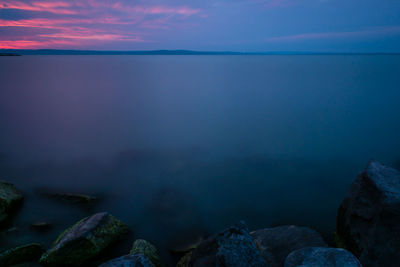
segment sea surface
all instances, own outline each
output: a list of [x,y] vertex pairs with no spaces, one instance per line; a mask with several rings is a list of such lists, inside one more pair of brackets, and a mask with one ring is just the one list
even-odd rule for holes
[[[0,249],[31,242],[42,242],[47,248],[61,231],[83,217],[101,211],[109,212],[129,225],[131,232],[115,249],[113,256],[127,253],[134,238],[145,238],[158,246],[165,261],[172,265],[177,258],[176,251],[183,250],[198,240],[241,220],[245,221],[251,230],[284,224],[306,225],[318,229],[330,243],[335,226],[337,209],[352,182],[371,158],[395,167],[400,167],[400,55],[308,55],[168,56],[65,56],[29,56],[0,58],[0,178],[14,183],[25,195],[25,202],[6,232],[0,233]],[[97,196],[99,200],[91,205],[64,203],[42,194],[49,191],[56,192],[82,193]],[[39,221],[51,222],[53,227],[48,231],[37,233],[29,225]]]

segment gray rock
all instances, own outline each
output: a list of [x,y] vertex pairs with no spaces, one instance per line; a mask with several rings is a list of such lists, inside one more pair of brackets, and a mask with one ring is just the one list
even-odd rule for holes
[[98,266],[101,267],[154,267],[154,266],[151,262],[146,256],[140,254],[138,255],[126,255],[109,261]]
[[294,251],[288,255],[285,261],[284,267],[361,267],[360,263],[354,255],[345,249],[337,248],[313,247],[309,247]]
[[32,243],[34,244],[30,244],[21,246],[4,251],[0,253],[0,266],[9,266],[19,264],[26,262],[34,261],[39,259],[44,250],[42,246],[39,244]]
[[139,255],[145,255],[154,265],[159,267],[162,266],[161,260],[159,256],[157,248],[154,245],[147,241],[142,239],[137,239],[133,244],[130,254]]
[[249,233],[246,225],[242,222],[237,225],[231,227],[200,243],[198,247],[194,249],[187,263],[187,266],[200,267],[216,266],[223,267],[264,267],[268,266],[261,256],[254,243],[253,239]]
[[104,213],[98,213],[83,219],[62,233],[55,242],[52,248],[41,256],[40,263],[44,265],[59,266],[69,266],[80,265],[92,258],[98,255],[109,245],[120,238],[123,234],[127,232],[127,227],[121,222],[107,213],[103,212]]
[[4,181],[0,181],[0,224],[7,220],[8,217],[10,213],[14,211],[18,205],[22,202],[23,198],[23,197],[20,191],[12,184]]
[[292,225],[290,226],[282,226],[258,230],[251,233],[259,250],[260,250],[262,256],[269,265],[273,267],[279,267],[283,266],[285,259],[292,251],[307,247],[326,247],[327,245],[322,238],[319,233],[312,229],[305,227],[301,227]]
[[399,266],[400,258],[400,173],[394,169],[383,165],[374,161],[370,161],[366,168],[357,178],[351,186],[349,194],[343,201],[339,208],[338,212],[336,234],[341,244],[359,258],[361,263],[366,267],[373,266],[383,266],[388,267],[395,266]]

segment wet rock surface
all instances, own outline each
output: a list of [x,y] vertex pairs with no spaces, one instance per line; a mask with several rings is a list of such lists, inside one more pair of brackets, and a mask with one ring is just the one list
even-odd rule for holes
[[23,196],[21,192],[12,184],[8,182],[4,181],[0,181],[0,224],[4,223],[8,218],[10,214],[11,213],[15,211],[15,210],[18,206],[23,200]]
[[0,253],[0,266],[10,266],[20,264],[27,262],[34,261],[39,259],[44,250],[42,246],[39,244],[32,243],[34,244],[30,244],[21,246],[4,251]]
[[98,266],[101,267],[154,267],[154,266],[148,258],[144,255],[126,255],[109,261]]
[[193,250],[189,260],[187,261],[186,266],[205,267],[209,266],[234,267],[264,267],[268,266],[260,254],[244,222],[243,222],[231,227],[200,243],[198,247]]
[[147,241],[142,239],[137,239],[133,244],[130,254],[139,255],[145,255],[156,267],[162,266],[161,260],[157,249],[154,245]]
[[285,259],[292,251],[306,247],[326,247],[327,245],[319,233],[314,230],[307,227],[301,227],[292,225],[290,226],[282,226],[262,229],[252,232],[251,234],[255,241],[255,243],[260,251],[262,256],[269,265],[273,267],[278,267],[283,266]]
[[375,161],[370,161],[366,168],[357,178],[352,184],[349,193],[340,206],[338,212],[336,233],[340,243],[358,257],[363,265],[367,267],[371,266],[375,267],[382,266],[392,267],[399,266],[400,258],[400,172]]
[[312,247],[309,247],[294,251],[288,255],[285,261],[284,267],[361,267],[361,265],[357,258],[350,252],[344,249],[338,248]]
[[103,213],[98,213],[83,219],[63,232],[54,243],[53,247],[43,254],[39,262],[44,265],[57,266],[74,266],[79,265],[96,256],[112,243],[118,240],[123,234],[127,232],[127,228],[123,223],[104,211]]

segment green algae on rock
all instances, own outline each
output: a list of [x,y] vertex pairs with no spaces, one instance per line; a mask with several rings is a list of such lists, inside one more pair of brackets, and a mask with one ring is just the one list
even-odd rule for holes
[[119,239],[122,235],[128,231],[127,226],[108,213],[102,212],[83,219],[78,222],[74,225],[63,232],[56,240],[53,245],[53,247],[43,254],[40,260],[41,264],[49,266],[73,266],[80,265],[92,258],[96,256],[112,243]]
[[22,202],[23,198],[23,196],[21,192],[12,184],[8,182],[2,181],[0,181],[0,223],[3,223],[8,217],[9,213],[14,211],[17,206]]
[[147,241],[142,239],[137,239],[133,244],[130,254],[140,255],[140,254],[144,255],[149,258],[149,259],[154,265],[158,267],[162,266],[162,265],[158,252],[157,248],[154,245]]
[[9,266],[27,262],[34,261],[38,260],[43,252],[44,250],[42,246],[42,245],[34,243],[26,245],[25,245],[10,249],[0,253],[0,266]]

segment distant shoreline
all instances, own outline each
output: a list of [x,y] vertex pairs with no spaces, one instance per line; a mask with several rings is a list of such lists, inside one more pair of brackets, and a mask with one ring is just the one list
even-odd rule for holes
[[20,54],[12,53],[0,53],[0,56],[22,56]]
[[58,50],[50,49],[28,50],[6,49],[0,49],[0,56],[9,56],[32,55],[400,55],[400,53],[385,53],[381,52],[369,53],[338,53],[334,52],[330,53],[324,52],[294,52],[290,51],[272,52],[246,52],[224,51],[204,51],[182,50],[154,50],[132,51],[113,51],[91,50]]

